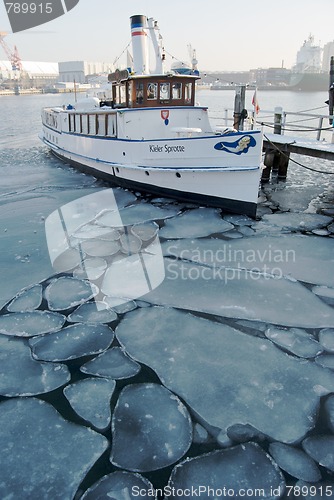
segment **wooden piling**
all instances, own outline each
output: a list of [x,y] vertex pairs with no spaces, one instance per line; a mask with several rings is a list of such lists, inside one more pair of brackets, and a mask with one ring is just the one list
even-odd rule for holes
[[233,119],[234,117],[233,127],[237,130],[243,130],[244,128],[245,110],[245,101],[246,87],[245,85],[241,85],[236,91],[235,98]]
[[282,117],[283,111],[282,107],[275,107],[274,114],[274,134],[278,134],[281,135],[282,131]]

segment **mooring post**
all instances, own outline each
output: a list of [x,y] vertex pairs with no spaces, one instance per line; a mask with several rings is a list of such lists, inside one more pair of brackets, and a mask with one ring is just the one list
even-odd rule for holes
[[234,115],[233,113],[234,120],[233,127],[237,130],[243,130],[244,120],[247,116],[245,112],[245,96],[246,86],[242,85],[237,89],[236,90],[234,106]]
[[283,111],[282,107],[275,107],[274,112],[274,134],[278,134],[281,135],[282,129],[282,117]]
[[284,145],[281,150],[279,154],[278,171],[278,180],[283,181],[285,181],[287,177],[287,173],[290,156],[290,152],[288,150],[288,145]]
[[[334,109],[334,56],[331,56],[330,63],[329,85],[329,98],[328,102],[329,108],[329,116],[333,115]],[[333,125],[333,118],[329,118],[329,121],[330,125]]]
[[330,62],[329,83],[329,98],[327,102],[326,100],[326,104],[328,104],[329,108],[329,124],[332,125],[332,139],[331,141],[334,145],[334,122],[333,118],[334,110],[334,56],[331,56]]

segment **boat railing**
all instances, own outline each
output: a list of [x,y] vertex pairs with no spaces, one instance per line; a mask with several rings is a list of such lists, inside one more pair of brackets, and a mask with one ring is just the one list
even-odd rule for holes
[[[302,135],[308,138],[312,138],[321,141],[332,141],[332,136],[334,132],[334,128],[329,124],[329,120],[334,118],[333,115],[304,112],[294,112],[286,111],[281,108],[275,108],[275,110],[260,110],[259,114],[254,114],[254,110],[248,110],[248,116],[244,123],[244,130],[250,130],[256,128],[262,128],[264,132],[285,135],[292,135],[297,136]],[[223,111],[223,119],[221,111],[218,116],[216,113],[208,113],[214,129],[218,126],[231,127],[235,120],[233,115],[234,111],[232,108],[225,108]]]

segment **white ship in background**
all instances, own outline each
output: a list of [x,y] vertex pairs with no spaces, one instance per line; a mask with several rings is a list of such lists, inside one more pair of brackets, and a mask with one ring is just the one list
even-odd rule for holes
[[[117,70],[109,75],[111,91],[110,97],[88,98],[66,108],[45,108],[42,113],[43,130],[40,137],[56,156],[85,171],[119,185],[151,193],[223,208],[225,210],[255,216],[261,170],[262,136],[260,131],[239,132],[229,129],[214,130],[209,123],[207,108],[195,104],[195,82],[199,79],[198,72],[191,71],[184,74],[164,69],[164,58],[157,23],[143,15],[131,16],[131,25],[133,56],[133,68]],[[149,42],[154,47],[154,67],[150,69],[149,52]]]

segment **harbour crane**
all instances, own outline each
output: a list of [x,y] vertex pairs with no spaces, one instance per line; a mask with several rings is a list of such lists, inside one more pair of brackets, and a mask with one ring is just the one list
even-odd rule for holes
[[4,39],[7,34],[6,32],[0,32],[0,44],[3,48],[7,56],[7,57],[11,64],[13,72],[14,71],[22,71],[22,62],[18,52],[18,50],[16,46],[15,45],[13,50],[10,49],[10,48],[7,44]]

